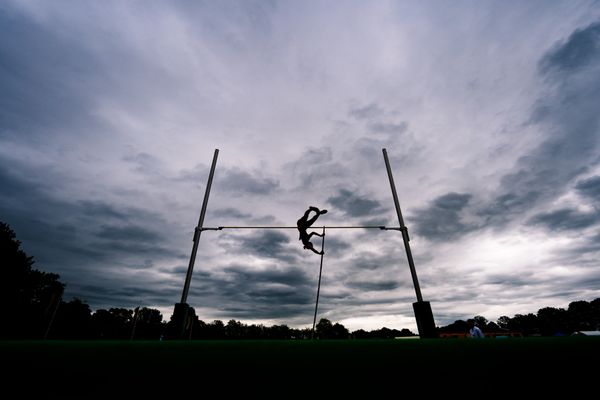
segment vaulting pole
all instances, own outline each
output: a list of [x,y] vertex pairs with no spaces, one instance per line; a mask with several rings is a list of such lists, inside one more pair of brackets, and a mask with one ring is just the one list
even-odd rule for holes
[[316,301],[314,316],[313,321],[312,335],[312,339],[314,339],[316,321],[318,305],[320,289],[322,271],[323,263],[324,251],[325,231],[325,227],[323,227],[322,235],[322,251],[320,263],[320,270],[319,274],[318,287]]
[[437,337],[434,320],[429,302],[423,301],[416,271],[409,242],[408,228],[405,226],[401,211],[397,193],[387,152],[384,147],[383,155],[391,188],[393,198],[402,236],[411,274],[412,279],[417,298],[417,302],[413,303],[413,308],[419,332],[420,338],[430,338]]
[[134,309],[134,314],[133,318],[132,329],[130,337],[130,340],[133,340],[135,336],[135,332],[138,320],[139,318],[140,308],[139,306]]
[[194,231],[193,246],[190,258],[183,289],[180,303],[175,305],[175,320],[179,323],[181,330],[179,333],[179,337],[183,337],[187,319],[189,305],[186,303],[196,257],[199,241],[203,226],[210,192],[218,156],[219,150],[215,149],[211,167],[205,192],[204,198],[198,223]]
[[55,288],[52,294],[51,299],[49,306],[50,308],[53,304],[53,310],[46,330],[42,339],[47,340],[48,336],[56,315],[59,307],[62,301],[62,297],[64,289],[61,286],[59,289]]

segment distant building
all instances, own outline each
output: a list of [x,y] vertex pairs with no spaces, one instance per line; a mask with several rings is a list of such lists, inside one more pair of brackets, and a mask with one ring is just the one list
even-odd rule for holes
[[572,336],[600,336],[600,330],[597,330],[593,331],[577,331],[572,334]]

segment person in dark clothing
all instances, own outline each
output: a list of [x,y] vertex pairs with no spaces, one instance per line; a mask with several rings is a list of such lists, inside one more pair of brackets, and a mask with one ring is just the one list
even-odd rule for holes
[[[315,232],[307,233],[307,229],[315,222],[320,215],[327,213],[327,210],[320,210],[316,207],[310,206],[304,214],[302,218],[297,221],[297,227],[299,231],[299,240],[301,240],[304,246],[304,248],[312,251],[317,254],[321,255],[325,254],[323,250],[319,251],[316,250],[310,240],[313,235],[316,235],[320,237],[324,237],[324,234],[320,234]],[[309,218],[311,211],[315,212],[315,215]]]

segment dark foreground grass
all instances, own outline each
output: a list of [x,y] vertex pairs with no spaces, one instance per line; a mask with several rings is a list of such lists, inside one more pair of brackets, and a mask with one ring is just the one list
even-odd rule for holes
[[92,394],[120,392],[155,394],[166,392],[208,393],[211,389],[227,393],[241,392],[259,394],[264,397],[275,397],[278,392],[283,398],[324,393],[330,395],[359,396],[391,395],[398,397],[410,389],[430,395],[445,394],[454,397],[466,390],[493,390],[502,395],[508,390],[531,394],[553,394],[560,390],[568,390],[569,395],[596,391],[599,379],[600,337],[571,337],[539,338],[479,339],[427,339],[320,341],[125,341],[0,341],[0,355],[3,366],[2,385],[5,391],[11,386],[23,395],[38,392],[61,396],[72,395],[87,397]]

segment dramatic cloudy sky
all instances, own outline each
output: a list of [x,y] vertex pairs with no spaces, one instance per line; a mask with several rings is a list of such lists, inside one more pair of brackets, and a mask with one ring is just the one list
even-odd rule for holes
[[[214,149],[220,151],[204,226],[241,225],[293,225],[310,204],[330,210],[316,225],[398,224],[381,149],[389,153],[424,300],[430,301],[437,326],[480,314],[491,321],[549,306],[566,308],[571,301],[600,298],[600,5],[599,1],[51,1],[6,0],[0,3],[0,220],[10,225],[39,270],[58,273],[66,286],[65,300],[78,296],[93,309],[142,306],[159,308],[167,319],[180,298]],[[217,320],[312,327],[320,257],[302,248],[295,230],[229,230],[203,232],[188,300],[203,321]],[[412,306],[416,297],[399,231],[331,230],[327,235],[318,315],[351,329],[404,328],[417,332]]]

